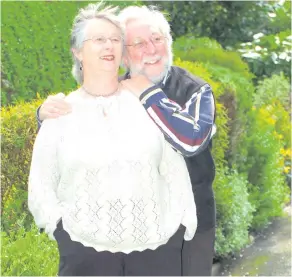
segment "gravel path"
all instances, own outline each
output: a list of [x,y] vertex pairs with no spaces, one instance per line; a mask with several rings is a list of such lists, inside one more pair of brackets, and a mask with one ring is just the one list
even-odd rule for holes
[[263,231],[256,237],[253,244],[242,251],[241,253],[231,260],[223,261],[215,274],[218,276],[292,276],[291,267],[291,207],[285,209],[287,215],[282,218],[277,218]]

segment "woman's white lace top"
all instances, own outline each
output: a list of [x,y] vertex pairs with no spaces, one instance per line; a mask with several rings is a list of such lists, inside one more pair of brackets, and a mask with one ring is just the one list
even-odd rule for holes
[[174,151],[164,138],[162,133],[150,118],[137,98],[127,91],[122,91],[118,94],[110,97],[85,98],[74,92],[67,97],[73,108],[72,113],[57,119],[45,120],[37,136],[34,147],[29,179],[28,205],[38,227],[44,228],[50,237],[54,239],[53,233],[60,218],[62,218],[63,226],[73,240],[94,248],[98,251],[122,252],[127,253],[137,250],[154,249],[163,244],[175,233],[181,224],[186,225],[185,240],[193,239],[197,226],[196,209],[189,176],[183,157]]

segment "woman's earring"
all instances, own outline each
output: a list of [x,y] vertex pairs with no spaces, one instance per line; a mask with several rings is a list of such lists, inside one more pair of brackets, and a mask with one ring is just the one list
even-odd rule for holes
[[80,62],[80,71],[84,70],[83,69],[83,65],[81,60]]

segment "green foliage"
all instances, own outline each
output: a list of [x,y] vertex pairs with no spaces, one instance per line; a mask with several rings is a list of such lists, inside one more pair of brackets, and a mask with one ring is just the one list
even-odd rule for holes
[[[225,157],[228,162],[231,167],[235,162],[234,158],[238,155],[238,151],[239,147],[244,147],[240,143],[247,135],[247,129],[245,128],[250,120],[246,113],[252,108],[252,96],[255,89],[252,81],[244,76],[240,72],[212,64],[207,65],[208,70],[212,73],[213,79],[221,83],[222,88],[224,92],[222,96],[218,100],[224,105],[227,110],[228,118],[228,126],[230,130],[228,134],[229,140],[229,147],[226,153]],[[237,158],[245,158],[241,156]]]
[[232,164],[236,165],[238,171],[245,174],[250,184],[249,189],[250,196],[249,200],[254,205],[255,209],[252,228],[257,229],[264,226],[275,216],[281,216],[283,205],[288,202],[289,194],[289,190],[286,184],[284,172],[292,165],[288,162],[292,155],[286,154],[290,147],[291,143],[291,134],[290,117],[288,111],[284,108],[288,103],[289,84],[283,75],[262,80],[253,95],[254,102],[251,110],[246,110],[245,116],[247,120],[244,127],[245,136],[241,136],[241,140],[237,140],[237,147],[232,152]]
[[289,184],[291,181],[291,124],[288,123],[292,121],[291,120],[290,113],[291,101],[290,97],[291,93],[290,85],[288,81],[282,73],[279,75],[274,75],[270,78],[267,78],[259,82],[259,84],[256,89],[256,94],[254,94],[254,105],[257,109],[262,107],[267,110],[268,115],[270,119],[270,122],[274,122],[274,130],[279,138],[283,144],[283,148],[280,149],[281,154],[284,158],[284,174],[286,174],[287,180]]
[[[151,4],[158,5],[160,8],[168,13],[173,33],[175,39],[182,36],[189,35],[196,38],[201,37],[208,37],[216,40],[225,48],[239,49],[250,68],[257,78],[261,78],[263,75],[270,76],[274,73],[284,72],[286,76],[291,76],[290,68],[291,54],[290,50],[292,41],[287,38],[291,33],[290,18],[291,20],[291,1],[285,1],[284,5],[280,4],[279,1],[186,1],[182,2],[158,1],[147,1],[147,4]],[[219,52],[213,54],[210,50],[208,55],[203,49],[199,49],[194,56],[198,60],[210,58],[209,61],[215,61]],[[260,33],[265,37],[259,40],[253,37]],[[190,53],[184,51],[183,55],[178,54],[182,59]],[[232,54],[227,58],[226,62],[232,61]],[[279,39],[280,44],[274,48]],[[244,43],[240,47],[240,43]]]
[[[3,12],[2,23],[2,37],[3,77],[6,81],[6,85],[3,88],[4,99],[3,104],[14,102],[19,99],[28,100],[36,97],[36,91],[44,95],[51,91],[63,91],[67,89],[72,89],[75,85],[73,77],[71,77],[71,61],[69,39],[71,24],[76,13],[79,5],[73,2],[55,2],[51,1],[41,2],[4,2],[2,5]],[[17,22],[15,19],[15,14],[17,14]],[[56,7],[58,11],[56,14]]]
[[251,42],[241,44],[238,51],[242,53],[242,57],[246,60],[249,65],[252,72],[259,78],[268,77],[274,74],[278,74],[283,71],[285,75],[291,79],[291,31],[288,26],[286,30],[279,33],[259,37],[255,39]]
[[291,79],[291,5],[291,1],[284,1],[284,4],[277,3],[272,6],[269,13],[270,19],[268,23],[262,25],[255,34],[253,38],[246,43],[244,43],[237,47],[238,51],[242,53],[242,57],[247,61],[251,70],[257,77],[261,79],[268,76],[282,72]]
[[[290,101],[289,96],[290,88],[289,84],[285,77],[282,75],[275,75],[271,78],[267,78],[260,82],[253,97],[254,103],[253,110],[248,112],[246,116],[249,120],[246,126],[247,137],[240,142],[237,152],[232,162],[236,163],[242,172],[248,172],[248,175],[254,178],[257,174],[264,175],[262,166],[273,165],[280,170],[272,179],[279,175],[280,180],[279,187],[283,181],[280,171],[284,172],[288,178],[291,178],[291,154],[291,126],[290,109],[289,111]],[[261,169],[253,169],[259,173],[250,172],[250,167],[254,164]],[[254,159],[251,164],[247,158],[247,156]],[[257,184],[258,180],[250,180],[253,184]],[[280,157],[281,163],[277,157],[280,152]],[[262,138],[265,143],[262,143]],[[277,159],[279,163],[276,163]]]
[[[1,143],[1,159],[2,163],[1,180],[1,203],[2,207],[1,212],[2,219],[1,223],[3,230],[14,229],[17,227],[10,224],[24,217],[23,212],[27,211],[27,184],[33,145],[37,130],[36,116],[35,116],[37,107],[44,101],[40,99],[29,103],[21,103],[16,106],[3,107],[1,112],[2,116],[1,132],[2,136]],[[30,217],[25,217],[24,221],[30,221]],[[28,226],[26,222],[24,226]]]
[[245,158],[237,161],[237,165],[240,171],[246,173],[248,180],[251,184],[249,188],[250,196],[250,201],[255,207],[254,217],[252,227],[256,229],[262,227],[268,223],[273,217],[282,215],[283,206],[289,201],[289,189],[285,182],[285,177],[283,173],[284,167],[284,158],[281,153],[284,146],[283,136],[278,134],[275,129],[275,124],[277,119],[271,111],[270,105],[264,106],[259,109],[253,109],[248,116],[251,121],[248,127],[248,136],[241,142],[242,148],[239,147],[238,155]]
[[285,0],[283,4],[277,3],[273,6],[273,10],[272,11],[274,15],[275,16],[271,18],[271,22],[267,28],[270,34],[273,33],[278,33],[285,30],[290,27],[291,27],[291,1]]
[[[26,101],[36,98],[37,91],[43,97],[52,91],[61,92],[69,91],[76,87],[76,83],[71,75],[72,66],[70,48],[70,32],[73,20],[76,15],[79,8],[86,6],[90,2],[84,1],[6,1],[2,3],[2,23],[1,49],[2,61],[1,70],[2,104],[13,103],[21,99]],[[139,1],[125,2],[116,2],[110,1],[110,5],[118,5],[122,7],[133,4],[139,3]]]
[[196,37],[209,37],[214,39],[220,43],[224,47],[234,45],[239,42],[251,41],[253,35],[271,22],[271,18],[267,14],[272,8],[273,3],[254,1],[251,2],[247,1],[182,1],[173,2],[169,1],[143,1],[148,4],[158,5],[161,9],[166,11],[169,15],[173,33],[175,38],[188,34],[192,34]]
[[2,201],[2,207],[3,205],[1,216],[1,227],[2,231],[4,231],[8,234],[12,236],[12,234],[21,228],[23,228],[28,231],[33,220],[32,215],[28,213],[27,200],[27,190],[21,189],[14,186],[6,194],[5,201]]
[[291,102],[290,97],[291,91],[290,84],[282,72],[278,75],[274,74],[271,78],[265,78],[264,80],[260,81],[256,89],[256,93],[254,94],[253,101],[254,105],[257,107],[274,102],[278,102],[282,104],[288,112]]
[[241,73],[244,77],[248,78],[252,77],[247,64],[243,62],[240,56],[237,52],[228,51],[223,49],[217,42],[206,37],[196,38],[190,35],[182,37],[175,40],[173,47],[174,49],[174,56],[179,57],[183,60],[194,61],[203,62],[201,63],[216,65],[224,67],[225,69],[229,69],[238,73]]
[[213,187],[214,187],[217,213],[217,222],[216,235],[215,250],[216,256],[223,257],[238,251],[248,244],[249,233],[248,231],[253,218],[252,213],[254,209],[252,204],[249,202],[248,187],[249,185],[245,177],[239,174],[234,170],[230,171],[225,168],[217,170],[215,181]]
[[32,226],[31,230],[27,232],[24,228],[21,228],[11,236],[7,235],[5,232],[1,232],[1,263],[2,261],[1,270],[1,276],[56,276],[58,269],[58,264],[59,256],[57,247],[55,241],[50,241],[45,233],[39,234],[38,230],[36,226]]

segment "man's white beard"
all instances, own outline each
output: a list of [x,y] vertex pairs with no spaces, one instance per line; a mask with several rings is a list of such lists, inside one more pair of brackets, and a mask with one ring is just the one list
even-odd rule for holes
[[157,84],[158,84],[164,79],[168,72],[170,68],[170,66],[169,62],[166,62],[163,70],[159,75],[155,76],[148,76],[143,69],[136,68],[135,66],[130,65],[130,76],[138,74],[143,75],[149,79],[152,83]]

